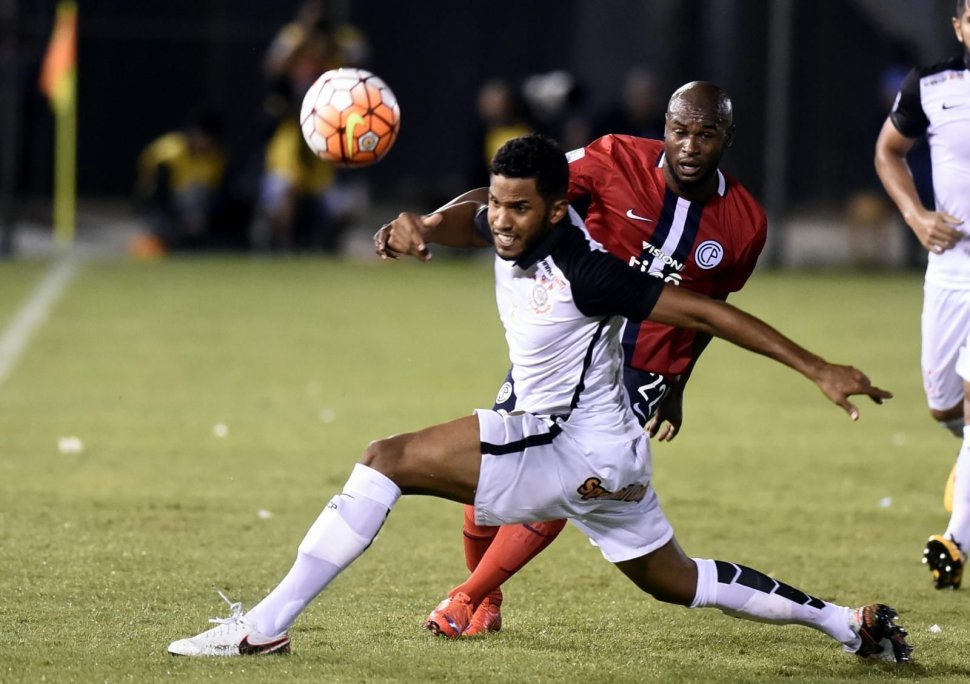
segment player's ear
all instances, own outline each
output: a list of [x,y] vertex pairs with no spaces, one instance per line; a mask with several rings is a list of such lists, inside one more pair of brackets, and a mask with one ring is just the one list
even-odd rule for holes
[[734,141],[736,128],[735,124],[731,124],[728,128],[726,133],[725,144],[725,148],[731,147]]
[[568,211],[568,200],[564,198],[554,201],[550,208],[549,219],[551,223],[555,224],[562,220],[566,215]]

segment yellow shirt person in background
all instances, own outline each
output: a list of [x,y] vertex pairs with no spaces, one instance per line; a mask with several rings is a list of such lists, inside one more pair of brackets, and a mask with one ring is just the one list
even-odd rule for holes
[[139,156],[137,163],[136,199],[138,215],[144,224],[144,232],[132,242],[131,251],[138,256],[148,257],[161,255],[169,251],[204,247],[211,231],[213,218],[226,167],[226,157],[218,142],[221,125],[214,115],[203,115],[192,120],[179,130],[166,133],[149,144]]

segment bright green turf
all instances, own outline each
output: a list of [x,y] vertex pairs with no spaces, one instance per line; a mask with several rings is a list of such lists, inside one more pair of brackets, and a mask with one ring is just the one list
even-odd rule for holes
[[[287,570],[301,536],[371,439],[447,419],[489,404],[506,370],[504,343],[495,314],[488,262],[443,260],[429,265],[238,259],[153,262],[87,262],[0,392],[0,681],[400,681],[851,681],[882,677],[947,682],[970,678],[968,592],[935,592],[919,559],[922,541],[945,525],[940,492],[959,443],[928,420],[918,375],[918,322],[922,282],[917,275],[759,274],[736,301],[832,360],[855,363],[898,396],[883,407],[861,402],[862,420],[855,425],[805,380],[765,360],[715,341],[688,389],[683,435],[655,448],[656,487],[688,553],[748,563],[819,596],[854,605],[879,600],[894,603],[912,634],[918,665],[904,669],[856,662],[823,635],[798,627],[777,628],[659,604],[638,592],[572,528],[507,587],[504,631],[485,640],[450,642],[432,639],[420,625],[435,603],[464,576],[460,505],[429,499],[402,500],[372,548],[309,609],[292,632],[294,653],[286,658],[207,660],[173,659],[164,652],[169,641],[207,628],[206,618],[226,614],[215,588],[251,605]],[[41,270],[0,264],[0,328],[13,311],[11,292]],[[60,455],[56,439],[71,434],[84,440],[84,454]],[[230,428],[225,439],[212,434],[220,421]]]

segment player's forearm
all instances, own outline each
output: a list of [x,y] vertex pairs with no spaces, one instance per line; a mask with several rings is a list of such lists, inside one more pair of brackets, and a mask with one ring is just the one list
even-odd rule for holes
[[906,158],[916,141],[906,137],[899,133],[892,121],[888,119],[884,123],[876,142],[874,163],[876,171],[884,188],[906,221],[910,223],[915,216],[924,209],[918,195],[914,180]]
[[904,157],[890,152],[884,152],[876,155],[875,164],[877,173],[885,190],[907,223],[920,211],[924,209],[919,197],[912,174]]
[[651,320],[695,330],[704,335],[719,337],[740,347],[773,359],[801,373],[813,381],[817,381],[826,363],[822,358],[803,348],[761,320],[731,305],[674,287],[666,287],[650,316]]
[[453,202],[433,213],[442,217],[441,222],[429,227],[425,226],[422,230],[422,237],[428,242],[443,246],[457,248],[477,248],[488,247],[489,243],[481,237],[475,228],[474,223],[475,215],[482,205],[477,202],[471,201]]
[[771,358],[797,371],[815,382],[820,377],[819,371],[827,364],[822,358],[797,344],[763,321],[726,303],[716,302],[717,310],[713,315],[715,322],[711,333],[736,345]]

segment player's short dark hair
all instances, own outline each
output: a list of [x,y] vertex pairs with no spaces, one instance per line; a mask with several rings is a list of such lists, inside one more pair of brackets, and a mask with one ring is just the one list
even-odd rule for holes
[[962,15],[965,10],[970,2],[970,0],[957,0],[956,3],[955,13],[954,16],[958,18]]
[[537,192],[547,201],[565,197],[568,186],[569,169],[564,152],[556,141],[540,134],[532,134],[508,140],[495,154],[489,167],[489,173],[510,178],[535,178]]

